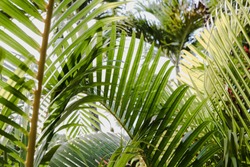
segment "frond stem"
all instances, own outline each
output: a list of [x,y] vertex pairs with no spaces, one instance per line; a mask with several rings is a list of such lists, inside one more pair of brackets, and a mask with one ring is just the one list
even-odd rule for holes
[[37,72],[38,88],[34,92],[33,112],[31,120],[31,127],[28,138],[28,148],[26,160],[26,167],[33,167],[35,150],[36,141],[37,127],[38,118],[40,105],[40,100],[41,96],[43,79],[45,62],[46,60],[46,54],[48,43],[50,28],[51,21],[53,8],[54,0],[49,0],[49,2],[47,6],[47,16],[45,20],[45,24],[42,43],[40,50],[40,59],[38,63],[38,74]]
[[125,131],[131,140],[133,140],[134,137],[126,127],[121,121],[121,119],[117,116],[116,115],[107,105],[104,104],[106,103],[101,103],[104,108],[105,108],[107,112],[113,116],[117,122],[123,129],[124,131],[125,129]]

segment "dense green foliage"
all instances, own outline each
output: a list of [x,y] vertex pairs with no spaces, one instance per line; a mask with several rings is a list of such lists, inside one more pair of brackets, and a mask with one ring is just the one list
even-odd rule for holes
[[[162,167],[167,166],[250,166],[249,128],[250,124],[250,73],[249,28],[250,24],[249,9],[250,5],[248,1],[217,1],[211,10],[211,15],[201,33],[196,36],[197,44],[187,46],[187,41],[193,31],[204,24],[204,7],[200,4],[191,10],[184,4],[173,0],[171,4],[164,1],[165,6],[156,10],[165,12],[167,16],[162,22],[166,31],[160,40],[157,34],[151,34],[144,29],[132,31],[131,27],[122,27],[130,32],[121,31],[121,23],[126,17],[114,15],[117,8],[127,3],[122,1],[86,0],[57,0],[48,2],[44,0],[0,0],[0,166],[25,166],[29,167],[44,166],[107,166],[111,167],[134,166]],[[174,55],[180,65],[179,83],[174,84],[168,81],[173,68],[168,60],[160,66],[161,49],[170,57]],[[106,112],[113,116],[123,130],[120,134],[102,132],[102,120],[107,119]],[[175,17],[169,17],[173,10],[177,10]],[[144,42],[151,42],[149,49]],[[44,30],[40,29],[39,25],[44,25]],[[180,12],[183,7],[187,12]],[[159,47],[156,53],[154,47]]]

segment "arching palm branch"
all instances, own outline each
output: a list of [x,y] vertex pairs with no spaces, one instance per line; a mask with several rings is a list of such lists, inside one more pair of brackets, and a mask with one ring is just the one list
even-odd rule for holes
[[[61,161],[63,166],[75,166],[80,165],[84,162],[93,162],[88,166],[97,166],[102,158],[110,166],[124,166],[133,159],[144,159],[141,161],[149,166],[164,166],[173,165],[181,166],[194,163],[204,164],[213,154],[219,150],[216,143],[210,141],[214,131],[210,131],[206,134],[202,133],[209,121],[203,123],[192,131],[188,128],[193,122],[193,120],[202,107],[203,102],[191,109],[191,105],[194,104],[195,96],[189,98],[184,100],[184,96],[187,90],[186,86],[182,86],[178,88],[168,97],[163,96],[165,92],[165,87],[168,81],[172,68],[168,69],[169,62],[165,63],[158,74],[155,73],[160,56],[160,51],[154,56],[154,46],[151,47],[144,60],[142,58],[142,52],[144,44],[142,36],[137,48],[135,34],[133,34],[132,39],[126,39],[124,32],[119,39],[119,43],[117,43],[115,26],[111,33],[110,50],[104,58],[98,56],[96,64],[101,64],[115,67],[116,68],[106,69],[101,72],[92,75],[88,74],[89,84],[97,80],[107,83],[111,82],[111,85],[100,86],[92,90],[92,92],[105,98],[102,103],[108,112],[112,114],[126,132],[128,137],[128,143],[120,146],[118,142],[116,153],[103,156],[106,149],[101,150],[99,157],[91,161],[89,156],[84,156],[89,154],[89,147],[97,145],[100,140],[96,140],[86,146],[86,142],[80,143],[73,140],[79,144],[77,147],[81,148],[81,161],[73,161],[64,160],[58,155],[69,156],[76,153],[75,149],[63,150],[64,145],[60,146],[58,150],[52,158],[51,163],[55,164],[55,162]],[[201,149],[204,151],[212,151],[208,154],[200,155],[200,160],[194,159]],[[76,147],[70,140],[67,146],[72,147]],[[116,45],[118,45],[117,50],[111,50]],[[129,47],[128,52],[124,52],[125,47]],[[110,147],[104,144],[103,148]],[[208,147],[203,147],[206,142]],[[203,155],[207,157],[202,159]],[[106,137],[101,135],[103,139]],[[89,140],[87,136],[85,140]]]

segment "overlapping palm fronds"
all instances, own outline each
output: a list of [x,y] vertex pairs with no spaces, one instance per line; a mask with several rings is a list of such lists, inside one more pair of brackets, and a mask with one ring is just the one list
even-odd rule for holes
[[[109,66],[114,68],[103,69],[99,72],[88,74],[88,82],[90,85],[96,81],[100,82],[111,83],[109,84],[90,89],[93,94],[104,97],[102,104],[108,112],[112,114],[120,125],[127,133],[129,139],[127,144],[122,147],[118,147],[109,160],[105,159],[109,166],[124,166],[134,159],[143,159],[142,163],[149,165],[164,166],[175,164],[181,166],[184,164],[198,163],[203,164],[219,149],[214,143],[209,141],[215,131],[211,131],[204,135],[203,130],[209,124],[209,120],[192,130],[189,127],[195,117],[202,107],[204,102],[191,109],[190,105],[194,104],[195,95],[184,101],[184,96],[188,88],[184,85],[176,89],[169,97],[163,98],[167,82],[173,68],[168,68],[169,61],[164,64],[158,74],[154,73],[159,63],[160,51],[154,56],[154,46],[152,46],[144,59],[142,59],[143,47],[143,38],[142,36],[137,47],[134,33],[131,39],[125,37],[125,33],[117,39],[115,25],[111,32],[110,50],[105,55],[97,57],[95,64]],[[58,150],[55,154],[73,155],[75,151],[71,150],[62,151]],[[200,154],[200,158],[195,160],[196,155],[201,151],[212,151],[207,154]],[[78,151],[84,154],[88,151],[86,147]],[[77,166],[77,162],[72,160],[70,165]],[[99,139],[92,142],[95,145],[99,143]],[[123,51],[128,46],[128,52]],[[87,162],[90,157],[85,157]],[[202,147],[206,143],[208,147]],[[117,45],[116,50],[112,49]],[[108,147],[103,144],[103,148]],[[178,153],[174,150],[179,149]],[[100,156],[101,159],[105,157]]]
[[[42,146],[38,143],[44,143],[49,142],[56,130],[60,129],[59,122],[66,117],[65,111],[69,113],[74,110],[83,108],[89,112],[87,103],[92,102],[99,101],[100,97],[86,94],[87,89],[104,83],[93,83],[93,85],[84,86],[84,81],[80,80],[93,69],[86,70],[93,60],[97,56],[105,51],[105,47],[100,48],[95,39],[99,31],[105,30],[105,26],[114,21],[121,18],[112,17],[101,19],[89,25],[90,21],[103,12],[114,7],[120,6],[123,2],[111,3],[106,3],[100,0],[91,1],[85,8],[78,12],[74,12],[86,1],[83,0],[73,3],[69,0],[61,2],[55,1],[50,1],[48,5],[46,1],[36,1],[32,2],[28,0],[22,1],[13,1],[5,0],[0,2],[0,22],[1,26],[0,30],[1,42],[1,89],[1,156],[0,163],[5,166],[19,165],[23,167],[27,154],[32,158],[27,160],[27,166],[33,166],[33,152],[36,146],[37,152],[35,167],[39,163],[46,148],[46,145]],[[38,101],[41,101],[39,108],[40,116],[38,120],[38,113],[31,111],[37,109]],[[30,135],[38,133],[38,137],[44,137],[34,145],[37,137]],[[43,25],[45,28],[44,32],[37,27]],[[78,94],[84,95],[82,99],[77,99]],[[91,120],[92,116],[87,114],[86,119]],[[28,142],[31,144],[27,152],[27,146]],[[30,128],[30,116],[32,116],[32,122]],[[66,125],[61,125],[61,129],[67,127]],[[37,64],[37,59],[40,53],[40,59]],[[79,78],[70,80],[72,76]],[[44,129],[36,128],[37,122],[39,127]],[[35,90],[41,88],[41,92]],[[71,123],[68,127],[75,125]],[[67,4],[71,4],[69,9]],[[39,44],[41,38],[43,42]],[[46,118],[45,125],[43,119]],[[34,39],[38,38],[39,42]],[[40,77],[44,74],[44,78]],[[74,87],[76,91],[72,91]],[[51,28],[49,25],[51,21]],[[36,102],[33,103],[34,98]]]
[[202,28],[209,14],[208,8],[205,4],[200,1],[197,2],[193,1],[180,1],[176,0],[170,1],[159,0],[161,1],[151,0],[153,1],[137,2],[136,10],[134,12],[130,13],[128,19],[121,21],[121,25],[123,29],[129,33],[135,31],[138,38],[142,32],[145,40],[149,43],[154,42],[157,47],[161,47],[164,52],[164,56],[168,57],[176,67],[177,73],[179,72],[179,63],[181,59],[180,53],[182,49],[186,49],[187,44],[193,43],[193,34],[200,28]]
[[[207,84],[203,92],[209,95],[210,100],[207,102],[201,98],[197,101],[195,95],[187,95],[188,88],[185,84],[174,89],[165,89],[173,67],[168,67],[169,61],[163,64],[160,71],[156,73],[160,58],[160,50],[155,54],[153,44],[143,56],[144,43],[144,35],[140,36],[140,40],[136,39],[136,35],[134,31],[129,39],[123,31],[118,38],[115,21],[122,19],[121,17],[109,17],[94,19],[99,15],[124,3],[120,2],[109,3],[101,0],[91,0],[84,8],[78,9],[88,1],[83,0],[73,1],[69,0],[59,1],[32,1],[1,0],[0,5],[0,72],[1,76],[0,87],[0,127],[0,163],[4,166],[25,166],[25,158],[27,166],[53,166],[59,162],[63,165],[77,166],[77,164],[84,166],[106,165],[111,166],[123,166],[136,162],[150,166],[193,166],[212,165],[217,163],[232,164],[248,164],[249,146],[248,140],[249,132],[249,117],[248,113],[249,105],[249,53],[248,49],[249,39],[246,28],[249,23],[248,10],[244,8],[249,3],[226,4],[226,9],[219,12],[213,28],[205,31],[198,40],[207,51],[209,58],[201,51],[190,48],[206,60],[206,83],[211,83],[209,88]],[[102,123],[98,118],[104,115],[101,110],[111,113],[126,133],[126,144],[119,135],[108,133],[92,133]],[[196,119],[205,104],[214,121],[210,119]],[[46,30],[40,30],[34,22],[42,22]],[[226,149],[222,152],[222,145],[236,149],[233,151]],[[89,150],[97,148],[94,154],[86,155]],[[67,136],[59,135],[65,130],[69,132]],[[57,143],[58,136],[62,136],[63,140]],[[44,42],[34,40],[36,35]],[[215,155],[225,157],[221,161]],[[230,13],[229,17],[224,15],[225,11]],[[25,26],[27,30],[22,29],[21,25]],[[80,135],[80,138],[70,139]],[[219,139],[222,135],[225,141]],[[41,58],[38,63],[37,57]]]
[[[224,139],[220,141],[224,146],[224,159],[223,163],[227,166],[249,165],[250,162],[248,158],[250,154],[249,140],[250,112],[249,114],[250,102],[250,86],[250,75],[249,66],[250,62],[249,45],[249,28],[250,24],[249,19],[249,1],[235,1],[231,3],[227,1],[219,4],[220,8],[217,9],[216,14],[213,19],[210,20],[211,23],[197,39],[203,49],[200,49],[190,46],[193,55],[187,52],[186,51],[185,58],[189,55],[190,59],[183,61],[184,67],[188,70],[190,79],[188,79],[195,90],[202,94],[201,98],[207,95],[210,99],[207,108],[219,128]],[[193,63],[193,68],[186,68],[191,66]]]
[[112,154],[117,148],[122,148],[126,143],[126,139],[125,139],[121,136],[111,133],[99,133],[95,134],[91,134],[76,138],[75,138],[70,141],[61,145],[51,159],[49,163],[49,166],[59,167],[76,166],[92,166],[94,167],[99,166],[103,166],[107,165]]

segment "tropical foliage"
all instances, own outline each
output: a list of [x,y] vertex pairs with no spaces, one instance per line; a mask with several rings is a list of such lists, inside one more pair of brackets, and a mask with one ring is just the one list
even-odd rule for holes
[[127,14],[128,18],[120,22],[123,29],[131,35],[134,30],[139,37],[142,32],[145,35],[143,39],[149,43],[154,42],[157,47],[161,47],[164,53],[163,55],[169,58],[175,66],[177,70],[177,74],[179,71],[179,63],[181,59],[180,55],[181,49],[187,49],[187,45],[195,41],[193,37],[194,33],[201,28],[202,28],[206,21],[209,16],[209,11],[205,4],[200,1],[197,3],[193,1],[187,0],[180,1],[176,0],[169,1],[165,0],[150,0],[146,1],[138,2],[136,6],[136,10]]
[[215,11],[215,19],[211,19],[209,27],[197,37],[197,39],[201,45],[202,49],[190,46],[191,53],[185,51],[183,62],[183,71],[187,72],[179,78],[186,83],[189,82],[195,91],[197,91],[201,99],[207,95],[210,99],[207,108],[210,117],[216,121],[216,125],[220,132],[223,140],[219,139],[224,149],[224,160],[223,164],[226,166],[248,166],[250,162],[248,158],[250,154],[249,139],[250,112],[249,99],[250,76],[249,55],[249,24],[249,2],[239,2],[239,1],[231,3],[227,1],[219,4],[224,7]]
[[[227,1],[217,3],[218,7],[209,21],[208,25],[197,39],[199,47],[189,45],[189,51],[183,51],[181,65],[182,74],[179,78],[179,83],[173,86],[167,82],[174,67],[169,67],[170,61],[165,62],[157,72],[161,55],[161,48],[155,54],[155,46],[159,46],[159,41],[152,42],[145,55],[145,41],[147,34],[139,34],[132,31],[128,34],[120,29],[116,22],[126,18],[121,16],[115,16],[115,10],[126,2],[95,0],[90,1],[80,0],[76,1],[68,0],[61,1],[25,0],[1,0],[0,5],[0,126],[0,162],[2,166],[106,166],[112,167],[131,166],[235,166],[246,166],[250,164],[249,127],[250,122],[249,115],[250,79],[249,66],[250,62],[249,53],[249,3],[238,1],[231,3]],[[107,119],[105,113],[111,114],[123,130],[122,134],[101,132],[102,118]],[[179,41],[186,40],[187,36],[180,36]],[[40,29],[38,25],[43,25],[44,30]]]

